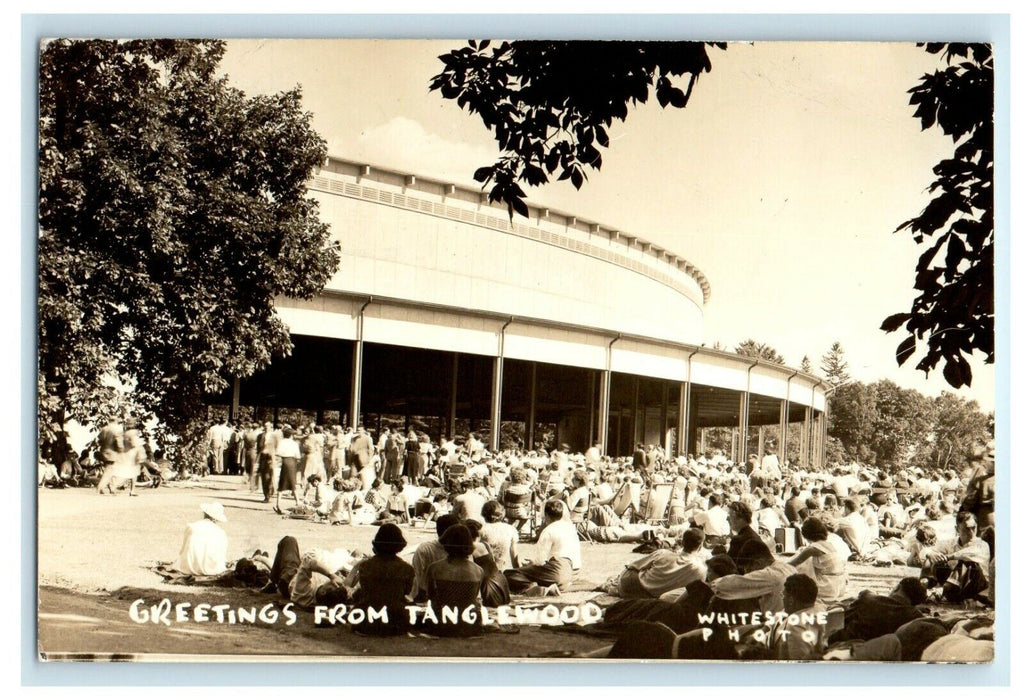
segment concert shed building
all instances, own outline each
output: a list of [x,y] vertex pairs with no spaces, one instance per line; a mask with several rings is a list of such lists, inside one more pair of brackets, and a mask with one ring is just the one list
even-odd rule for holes
[[[436,438],[456,436],[474,430],[495,449],[515,437],[525,445],[568,443],[576,451],[598,442],[609,455],[631,454],[636,443],[661,444],[673,455],[699,452],[706,427],[732,429],[731,456],[741,462],[751,452],[763,453],[765,425],[777,441],[780,458],[816,465],[823,462],[826,400],[824,380],[795,369],[701,346],[703,314],[711,293],[710,283],[691,261],[632,234],[563,212],[530,206],[528,219],[510,221],[506,208],[490,204],[481,190],[332,157],[311,180],[309,188],[341,249],[341,265],[322,293],[312,301],[278,298],[276,308],[291,332],[295,350],[257,375],[234,383],[233,388],[210,402],[229,406],[232,415],[266,415],[288,407],[314,414],[322,422],[332,413],[343,424],[418,426]],[[787,454],[787,443],[798,444],[799,454]]]

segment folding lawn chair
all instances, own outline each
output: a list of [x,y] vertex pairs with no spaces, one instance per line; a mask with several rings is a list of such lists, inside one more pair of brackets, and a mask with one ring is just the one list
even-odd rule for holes
[[672,500],[676,486],[674,482],[653,485],[649,490],[647,500],[640,519],[646,523],[652,525],[664,524],[668,518],[669,506]]
[[536,511],[533,490],[528,490],[524,492],[513,492],[506,490],[502,495],[501,501],[506,511],[506,521],[514,525],[521,534],[524,525],[529,525],[529,533],[528,537],[532,537],[536,529]]
[[633,522],[639,516],[640,510],[640,497],[642,484],[638,482],[626,481],[621,486],[609,505],[616,515],[629,522]]

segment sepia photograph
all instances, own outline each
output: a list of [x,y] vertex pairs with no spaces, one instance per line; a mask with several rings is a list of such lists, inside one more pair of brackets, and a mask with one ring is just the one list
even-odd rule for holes
[[37,424],[36,545],[38,658],[42,661],[567,661],[586,666],[614,661],[992,664],[996,653],[996,504],[996,406],[996,190],[994,185],[995,45],[934,40],[900,41],[659,41],[536,38],[374,39],[47,37],[38,44]]

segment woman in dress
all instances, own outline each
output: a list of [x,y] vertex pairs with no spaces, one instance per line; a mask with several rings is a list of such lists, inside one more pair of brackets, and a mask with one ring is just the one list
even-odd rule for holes
[[293,438],[299,446],[300,454],[296,472],[296,484],[301,491],[305,486],[306,471],[309,458],[309,444],[306,439],[312,434],[305,424],[301,424],[294,434]]
[[274,509],[279,515],[283,513],[280,506],[281,496],[286,491],[291,492],[297,509],[300,503],[300,487],[298,481],[298,467],[301,456],[299,445],[292,437],[294,433],[290,427],[285,427],[282,431],[282,437],[277,446],[277,456],[281,458],[281,467]]
[[325,484],[319,474],[313,474],[307,478],[305,490],[303,494],[303,501],[312,508],[316,509],[319,514],[326,516],[331,512],[335,500],[339,494],[337,491],[328,484]]
[[572,490],[567,497],[567,510],[571,522],[576,526],[581,538],[587,538],[587,527],[591,497],[586,472],[578,469],[573,475],[571,481]]
[[435,447],[430,438],[425,432],[419,432],[420,468],[417,480],[413,482],[417,485],[423,485],[425,475],[433,468],[436,458]]
[[815,517],[808,517],[801,526],[801,533],[808,545],[789,560],[789,564],[797,568],[799,572],[810,576],[818,585],[818,598],[822,603],[829,604],[835,603],[844,598],[847,586],[846,560],[829,538],[829,532],[822,521]]
[[323,431],[320,425],[316,425],[311,433],[305,438],[306,465],[304,473],[306,480],[317,474],[322,480],[326,479],[326,472],[324,462],[324,447],[325,443]]
[[415,431],[410,429],[405,444],[406,455],[405,462],[405,475],[413,485],[418,485],[423,473],[424,458],[420,450],[420,441]]
[[350,478],[342,482],[340,492],[334,500],[333,504],[328,516],[329,522],[333,524],[349,524],[354,525],[369,524],[375,521],[376,515],[372,508],[365,505],[365,501],[360,490],[361,482],[358,478]]
[[754,514],[754,521],[757,525],[759,532],[767,532],[768,539],[773,539],[776,529],[789,526],[789,522],[781,508],[779,508],[773,495],[769,493],[760,500],[759,507]]
[[533,498],[533,491],[529,485],[529,478],[525,469],[519,466],[511,467],[507,484],[501,491],[500,500],[506,511],[506,519],[519,533],[524,525],[528,523],[531,516],[531,502]]

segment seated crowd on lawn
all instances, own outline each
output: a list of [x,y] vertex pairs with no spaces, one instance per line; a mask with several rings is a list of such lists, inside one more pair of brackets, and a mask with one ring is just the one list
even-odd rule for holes
[[[489,452],[478,436],[436,444],[419,431],[384,430],[375,440],[366,429],[246,425],[233,428],[222,422],[210,428],[210,472],[242,474],[250,491],[282,513],[280,494],[287,491],[295,506],[287,511],[330,523],[378,526],[371,557],[345,549],[301,551],[293,537],[282,538],[273,558],[263,552],[245,562],[269,572],[267,587],[304,608],[346,600],[353,606],[405,602],[492,607],[507,604],[513,596],[556,596],[586,577],[586,560],[580,542],[637,542],[621,573],[601,586],[621,600],[608,608],[604,623],[621,636],[599,655],[653,658],[830,658],[928,660],[932,643],[960,656],[979,654],[977,634],[962,623],[953,642],[943,640],[952,630],[920,611],[921,605],[943,603],[991,606],[994,600],[994,445],[979,447],[969,471],[927,473],[918,467],[892,471],[856,464],[810,469],[779,459],[770,446],[765,456],[736,465],[719,453],[668,459],[659,447],[638,445],[632,457],[607,458],[596,445],[579,454],[567,448]],[[887,596],[850,587],[848,563],[920,567],[920,576],[903,579]],[[111,454],[69,455],[46,479],[69,482],[109,468]],[[139,452],[140,477],[154,481],[182,477],[155,453]],[[400,526],[415,521],[435,526],[438,537],[408,552]],[[749,621],[741,641],[699,617],[713,611]],[[480,633],[480,617],[449,626],[426,622],[427,634],[464,636]],[[363,634],[404,633],[409,622],[376,622],[354,626]],[[845,622],[827,629],[820,612],[842,610]],[[526,560],[520,543],[533,539],[536,561]]]

